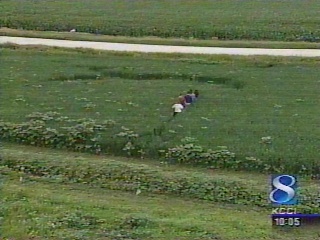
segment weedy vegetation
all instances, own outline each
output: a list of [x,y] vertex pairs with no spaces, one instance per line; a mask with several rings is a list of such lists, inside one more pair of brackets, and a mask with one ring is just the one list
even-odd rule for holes
[[[267,201],[267,173],[295,173],[301,176],[300,206],[299,211],[309,213],[319,211],[319,198],[317,192],[317,181],[320,165],[318,160],[319,132],[317,127],[319,111],[319,82],[318,77],[319,59],[211,56],[102,52],[83,49],[68,49],[9,45],[1,45],[1,96],[0,138],[2,142],[0,166],[1,199],[0,214],[2,237],[8,239],[46,238],[51,239],[193,239],[293,239],[300,240],[305,239],[306,233],[298,229],[288,232],[271,231],[268,215],[270,208]],[[173,118],[171,108],[180,93],[184,93],[190,89],[198,89],[201,93],[199,99],[179,115]],[[318,239],[318,229],[308,229],[308,239]]]
[[[1,183],[1,197],[0,213],[2,239],[77,239],[82,240],[93,239],[114,239],[118,240],[147,239],[225,240],[242,239],[288,239],[303,240],[306,236],[312,240],[317,239],[318,228],[280,230],[270,230],[269,210],[265,197],[265,176],[260,174],[251,174],[251,179],[247,180],[247,173],[236,172],[206,171],[195,168],[187,168],[183,170],[179,167],[160,164],[154,162],[123,159],[115,157],[111,159],[103,156],[95,156],[87,154],[45,149],[5,143],[2,149],[3,159],[0,163]],[[317,187],[317,181],[302,180],[301,184],[304,190],[304,197],[315,199],[312,195]],[[304,207],[304,211],[310,211],[317,205],[308,199]]]
[[[42,48],[8,46],[2,49],[3,63],[0,70],[6,73],[1,80],[2,91],[1,100],[6,103],[3,109],[0,131],[2,138],[9,141],[33,145],[110,154],[144,158],[155,158],[178,164],[201,165],[217,168],[224,168],[265,172],[286,172],[317,177],[320,166],[318,160],[319,133],[316,128],[319,102],[317,72],[319,59],[249,58],[235,58],[220,56],[150,55],[131,53],[106,53],[82,50],[69,50]],[[200,89],[200,99],[174,120],[171,116],[171,106],[179,94],[191,89]]]

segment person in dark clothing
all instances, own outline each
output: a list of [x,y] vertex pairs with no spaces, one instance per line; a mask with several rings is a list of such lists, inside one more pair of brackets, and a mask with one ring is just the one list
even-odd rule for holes
[[192,96],[191,93],[192,95],[192,90],[188,91],[187,95],[185,95],[185,97],[186,105],[190,105],[191,104],[193,99],[192,100]]

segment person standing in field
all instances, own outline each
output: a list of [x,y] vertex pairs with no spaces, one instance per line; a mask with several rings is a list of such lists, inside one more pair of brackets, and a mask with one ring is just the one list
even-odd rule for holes
[[181,113],[184,108],[183,105],[178,102],[179,103],[177,103],[172,106],[173,112],[173,117],[174,117],[179,113]]

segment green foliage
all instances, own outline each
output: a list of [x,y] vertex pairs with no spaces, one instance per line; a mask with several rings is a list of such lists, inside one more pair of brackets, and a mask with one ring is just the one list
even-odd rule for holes
[[[269,204],[266,199],[266,195],[264,190],[256,189],[244,182],[235,181],[213,176],[209,176],[205,174],[180,171],[172,173],[166,172],[160,169],[145,165],[132,164],[124,162],[110,161],[97,165],[86,161],[64,162],[47,160],[43,158],[37,158],[23,159],[8,155],[1,162],[1,166],[5,166],[13,170],[48,179],[57,179],[61,182],[86,184],[114,190],[130,191],[140,195],[146,192],[158,194],[169,194],[185,196],[189,198],[200,199],[208,201],[264,207],[268,208]],[[317,197],[317,193],[304,189],[299,193],[304,202],[298,209],[305,212],[319,211],[319,202],[314,202]]]
[[[172,163],[207,166],[211,168],[255,171],[267,173],[280,173],[285,172],[293,174],[307,175],[317,177],[320,166],[318,162],[312,161],[304,162],[280,161],[276,159],[268,159],[268,161],[253,157],[241,157],[232,152],[225,146],[219,146],[216,150],[209,149],[201,145],[197,144],[197,138],[186,137],[181,140],[181,144],[174,147],[168,147],[162,143],[163,138],[155,132],[147,142],[137,133],[123,126],[120,129],[113,120],[109,120],[99,123],[91,119],[73,119],[63,116],[56,112],[41,113],[36,112],[26,116],[30,120],[19,124],[0,122],[0,134],[1,138],[8,141],[36,146],[63,149],[67,149],[79,152],[86,152],[98,154],[103,153],[111,153],[119,155],[125,155],[129,157],[151,157],[160,159],[164,158],[167,162]],[[269,145],[273,142],[270,136],[261,138],[261,144]],[[52,128],[55,124],[58,128]],[[111,134],[116,130],[117,134]],[[106,137],[110,141],[105,141]]]
[[145,0],[139,1],[115,0],[109,0],[107,6],[103,0],[94,0],[89,2],[84,0],[78,0],[72,3],[60,0],[54,1],[44,0],[36,3],[32,1],[25,2],[23,9],[19,9],[19,14],[16,14],[15,0],[1,1],[3,13],[0,17],[0,26],[21,29],[48,31],[69,31],[74,28],[81,32],[119,36],[141,37],[146,36],[156,36],[164,38],[213,39],[228,39],[232,40],[241,39],[287,41],[302,41],[319,42],[320,35],[318,30],[319,16],[317,10],[320,4],[312,0],[298,1],[281,1],[271,0],[266,2],[262,1],[237,1],[233,0],[222,2],[214,2],[206,0],[199,0],[196,4],[190,0],[176,2],[168,1],[156,1],[151,3]]
[[[165,153],[165,160],[171,163],[175,163],[197,165],[204,165],[214,169],[226,169],[243,170],[260,172],[271,173],[281,173],[285,172],[295,174],[317,176],[320,168],[320,164],[317,162],[298,162],[294,163],[291,161],[275,161],[271,159],[268,161],[263,161],[260,159],[253,157],[239,157],[234,153],[229,151],[226,146],[220,146],[217,150],[207,149],[200,145],[196,144],[197,140],[194,138],[187,137],[181,140],[181,144],[173,148],[169,148]],[[268,136],[261,139],[268,144],[271,140]]]
[[57,218],[50,223],[51,228],[57,229],[58,228],[65,228],[84,229],[93,229],[98,228],[101,223],[104,223],[104,221],[96,218],[96,217],[84,215],[83,214],[82,212],[78,211],[79,212],[74,212],[66,213],[62,216]]
[[218,168],[238,168],[237,164],[236,166],[235,154],[231,152],[225,147],[221,147],[221,149],[214,151],[210,149],[206,149],[199,145],[195,145],[196,139],[192,138],[185,138],[181,140],[182,144],[174,148],[169,148],[166,154],[165,158],[170,162],[174,161],[179,163],[194,164],[207,165]]
[[242,89],[246,85],[244,81],[236,80],[235,80],[231,82],[231,86],[238,90]]
[[[202,164],[208,161],[217,168],[227,168],[267,172],[283,172],[317,176],[319,171],[318,151],[320,129],[315,127],[318,122],[317,114],[318,108],[318,59],[247,57],[171,55],[152,55],[132,53],[90,52],[83,50],[68,50],[44,48],[21,47],[16,49],[2,49],[3,59],[0,69],[3,74],[1,84],[1,102],[6,102],[1,111],[1,136],[6,140],[35,145],[62,148],[79,151],[102,152],[118,155],[156,159],[164,156],[168,149],[179,148],[172,161],[194,164],[186,152],[194,155],[197,161],[200,155]],[[94,78],[100,72],[111,70],[131,73],[135,76],[146,73],[150,77],[161,78],[161,74],[210,77],[215,79],[214,85],[203,82],[177,79],[139,80],[101,76],[100,80],[52,81],[49,77],[84,75]],[[183,93],[190,88],[199,89],[201,96],[191,108],[172,120],[170,107],[178,94]],[[192,136],[198,139],[197,144],[190,145],[186,151],[179,141],[186,136]],[[140,136],[129,140],[126,136],[118,137],[119,132],[124,132],[121,125]],[[107,129],[93,130],[92,125],[99,125],[110,118],[120,124],[108,124]],[[229,152],[237,154],[234,159],[226,156],[226,160],[215,161],[225,155],[224,150],[216,147],[221,145],[228,147]],[[224,85],[232,85],[236,81],[245,82],[246,86],[238,91]],[[42,112],[37,114],[29,115],[34,111]],[[30,115],[26,123],[24,117]],[[39,133],[46,137],[39,138]]]
[[128,156],[132,156],[134,150],[135,152],[136,148],[136,141],[139,136],[137,133],[135,133],[131,130],[122,126],[122,131],[114,136],[118,137],[126,139],[125,140],[125,145],[122,150],[126,152]]
[[138,239],[136,240],[143,239],[140,237],[146,237],[144,236],[148,234],[138,234],[129,230],[125,230],[122,229],[118,230],[114,230],[105,232],[102,234],[103,236],[109,238],[107,239],[122,240],[133,240]]
[[[220,204],[216,202],[194,200],[190,197],[184,198],[165,195],[148,194],[144,191],[139,195],[129,192],[108,190],[82,184],[63,184],[47,179],[30,176],[30,182],[19,182],[14,174],[5,180],[1,195],[0,215],[4,215],[1,227],[1,239],[6,240],[18,239],[29,240],[55,239],[68,240],[89,240],[93,239],[102,240],[111,239],[115,240],[150,239],[164,240],[173,239],[196,240],[212,239],[219,240],[228,239],[255,240],[259,239],[270,240],[276,239],[283,240],[291,239],[302,240],[318,240],[319,228],[309,229],[300,228],[293,231],[282,231],[283,235],[270,230],[269,210],[250,206]],[[10,155],[22,159],[37,158],[41,155],[50,162],[57,162],[58,158],[62,162],[79,162],[80,159],[74,159],[73,154],[66,153],[59,151],[46,150],[36,153],[33,148],[14,145],[5,144],[5,155]],[[97,168],[102,165],[96,157],[85,154],[78,154],[83,156],[86,162],[95,162]],[[130,228],[130,221],[143,223],[138,228]],[[54,228],[51,222],[62,223],[61,227]],[[254,185],[265,180],[256,178]],[[128,225],[122,225],[128,220]],[[263,175],[254,175],[263,177]],[[121,225],[126,227],[122,229]]]
[[[97,153],[101,153],[101,147],[99,141],[102,132],[115,125],[115,123],[110,120],[99,124],[95,121],[91,119],[76,119],[76,120],[61,116],[56,112],[41,113],[36,112],[27,116],[29,121],[19,124],[0,122],[0,134],[3,139],[9,141],[36,146],[57,148],[64,149],[70,149],[76,151],[84,151]],[[59,129],[52,128],[49,126],[50,122],[55,122]],[[69,126],[65,124],[73,123],[75,125]]]
[[64,81],[81,80],[98,80],[102,77],[98,74],[92,74],[84,73],[82,74],[76,74],[70,75],[56,74],[50,78],[50,80],[57,81]]
[[26,160],[12,159],[9,157],[1,161],[1,165],[7,166],[11,169],[38,176],[51,177],[59,176],[62,181],[92,184],[111,189],[134,191],[138,189],[143,193],[144,191],[156,193],[168,193],[182,195],[200,199],[230,203],[235,203],[252,204],[260,206],[267,206],[267,202],[265,202],[264,193],[255,194],[250,192],[246,186],[232,181],[224,181],[221,179],[214,179],[195,174],[186,175],[181,173],[170,176],[164,174],[160,171],[149,167],[111,161],[104,165],[96,168],[90,163],[84,165],[74,164],[55,163],[38,160]]
[[[18,124],[0,122],[0,136],[5,140],[18,143],[36,146],[63,149],[68,149],[73,151],[94,153],[99,155],[102,151],[105,153],[107,152],[122,155],[122,151],[128,156],[138,156],[143,157],[145,153],[143,149],[139,148],[139,143],[137,142],[139,135],[129,129],[124,127],[118,128],[115,122],[111,120],[107,120],[99,123],[92,119],[73,119],[63,116],[56,112],[49,112],[45,113],[35,112],[26,116],[29,121]],[[102,139],[101,135],[111,129],[114,129],[109,134],[104,134],[104,138],[110,138],[111,140],[110,146],[104,141]],[[117,134],[112,135],[113,131],[118,131]],[[52,126],[56,126],[58,128],[53,128]],[[121,139],[120,143],[117,139]]]
[[120,226],[121,229],[125,229],[130,228],[128,229],[133,229],[150,226],[152,223],[153,222],[149,219],[144,217],[134,216],[127,216],[123,221]]
[[216,77],[207,75],[203,75],[192,73],[188,74],[176,72],[174,73],[158,72],[138,72],[136,69],[127,67],[114,69],[104,70],[108,66],[94,66],[87,69],[94,71],[100,71],[96,74],[80,74],[68,75],[56,74],[49,79],[55,81],[64,81],[87,80],[102,80],[106,78],[118,78],[136,80],[156,80],[173,79],[187,81],[193,81],[201,83],[218,84],[226,85],[238,89],[242,88],[246,85],[244,82],[237,80],[233,80],[229,78],[225,77]]

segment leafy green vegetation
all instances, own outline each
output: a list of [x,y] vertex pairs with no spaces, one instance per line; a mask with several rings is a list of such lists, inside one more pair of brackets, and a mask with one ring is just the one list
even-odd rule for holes
[[248,1],[228,0],[222,1],[200,0],[196,1],[189,0],[165,1],[129,0],[98,0],[88,1],[84,0],[70,1],[59,0],[55,1],[46,0],[40,1],[24,1],[23,4],[17,5],[15,0],[0,1],[2,12],[0,19],[0,27],[6,27],[19,29],[49,31],[69,31],[74,28],[81,32],[120,36],[156,36],[164,38],[172,37],[183,38],[212,39],[212,38],[225,39],[273,40],[282,41],[306,41],[315,42],[319,41],[320,33],[318,29],[320,19],[317,9],[320,8],[319,2],[311,0],[276,1],[278,0],[262,1],[252,0]]
[[[266,185],[267,179],[257,187],[248,184],[247,179],[243,181],[239,180],[235,181],[224,176],[215,175],[209,176],[205,173],[186,171],[178,170],[174,172],[168,171],[166,166],[151,167],[145,164],[139,164],[115,161],[102,158],[90,161],[88,158],[77,158],[76,161],[70,160],[68,161],[56,156],[53,159],[50,155],[41,153],[30,156],[22,152],[13,154],[9,151],[4,151],[1,165],[16,171],[30,175],[46,178],[53,179],[63,183],[79,183],[97,186],[113,190],[138,191],[155,193],[160,194],[170,194],[192,198],[216,202],[256,206],[268,208],[268,204],[265,195],[268,189],[261,187]],[[299,211],[307,213],[316,213],[319,209],[318,195],[312,187],[303,186],[300,194],[300,199],[304,199],[299,206]]]
[[[264,239],[319,240],[319,228],[271,229],[270,208],[267,199],[269,179],[264,173],[299,173],[299,212],[310,213],[320,212],[318,183],[320,167],[318,149],[320,143],[318,123],[319,109],[319,58],[240,57],[175,54],[148,54],[105,52],[90,50],[8,45],[0,46],[1,63],[0,68],[1,109],[0,126],[1,153],[0,158],[0,211],[1,239],[68,239],[77,240],[102,239],[125,240],[142,239],[221,240]],[[235,40],[252,40],[244,46],[286,47],[289,40],[294,48],[317,47],[320,40],[318,4],[313,1],[208,1],[166,1],[127,0],[25,1],[19,5],[13,0],[0,1],[0,27],[16,28],[16,31],[1,28],[0,35],[21,34],[85,40],[95,39],[128,42],[192,45],[243,46],[244,42]],[[171,108],[180,93],[185,93],[190,89],[201,91],[199,100],[173,119]],[[83,33],[60,33],[74,28]],[[23,30],[54,31],[42,33]],[[16,145],[11,142],[33,146]]]
[[[268,176],[252,173],[249,180],[247,173],[236,172],[206,171],[196,168],[186,168],[182,171],[180,167],[157,164],[152,161],[132,159],[130,164],[127,159],[102,157],[85,154],[30,147],[9,144],[5,144],[1,149],[3,154],[0,168],[1,178],[1,198],[0,203],[1,235],[2,239],[77,239],[82,240],[93,239],[114,239],[118,240],[141,239],[228,240],[254,240],[258,239],[303,240],[307,238],[313,240],[318,238],[319,228],[271,230],[269,214],[270,210],[252,205],[234,204],[222,204],[218,199],[224,196],[214,195],[216,200],[197,200],[189,196],[153,193],[143,188],[139,194],[136,188],[131,188],[119,182],[122,191],[111,190],[99,184],[102,179],[88,182],[78,181],[63,181],[63,175],[53,175],[53,169],[59,166],[62,171],[79,174],[78,170],[85,171],[87,166],[91,167],[91,173],[101,172],[101,168],[108,171],[107,166],[121,166],[125,168],[121,174],[131,176],[138,175],[144,179],[150,177],[169,176],[173,177],[192,174],[204,179],[211,179],[218,184],[217,191],[224,191],[219,187],[226,183],[244,187],[251,190],[251,194],[264,193],[267,189]],[[318,187],[317,182],[302,179],[301,186],[305,189],[315,191]],[[34,168],[47,173],[41,176],[26,170],[31,162]],[[25,169],[21,168],[14,171],[5,165],[17,162],[24,165]],[[115,175],[110,175],[115,177],[119,176],[115,168]],[[40,169],[40,164],[49,167]],[[198,181],[194,186],[201,187]],[[227,190],[237,191],[234,187]],[[149,183],[157,184],[156,180]],[[147,174],[143,177],[150,170],[152,175]]]
[[[317,177],[319,166],[318,159],[319,131],[315,127],[318,121],[318,59],[247,57],[205,56],[122,53],[108,53],[86,50],[71,50],[30,47],[20,47],[8,45],[2,48],[1,81],[1,102],[6,102],[2,109],[2,137],[11,140],[36,145],[59,146],[61,138],[71,148],[80,150],[89,149],[120,155],[157,158],[163,156],[169,150],[168,160],[193,163],[199,159],[204,163],[209,161],[212,166],[270,172],[283,172],[313,175]],[[200,90],[200,99],[174,120],[171,116],[171,106],[179,94],[191,88]],[[172,154],[172,149],[179,148],[182,139],[187,137],[196,138],[196,147]],[[223,161],[225,155],[215,158],[221,147],[233,154]],[[106,123],[114,123],[114,126],[99,132],[92,131],[95,126],[99,129]],[[26,124],[26,116],[40,121]],[[54,118],[44,115],[48,112],[60,115]],[[183,157],[189,152],[195,159]],[[207,148],[217,152],[207,152]],[[41,115],[30,115],[36,112]],[[26,133],[28,127],[30,132]]]

